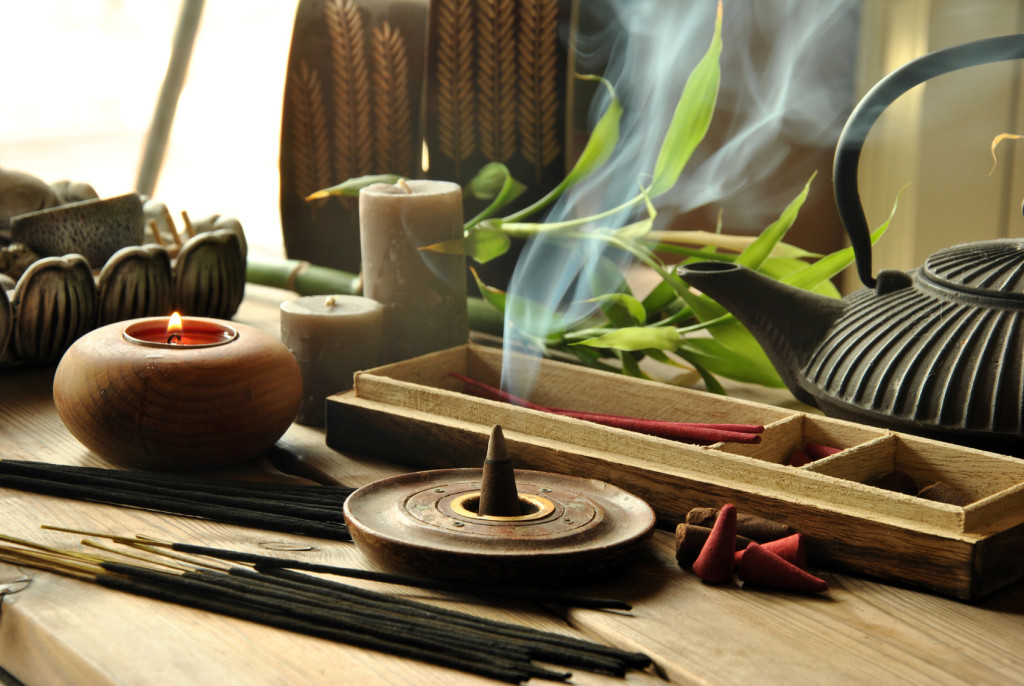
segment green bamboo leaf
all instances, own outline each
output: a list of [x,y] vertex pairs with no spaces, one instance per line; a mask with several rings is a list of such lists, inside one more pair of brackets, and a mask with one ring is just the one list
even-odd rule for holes
[[459,254],[468,256],[477,262],[483,264],[504,254],[511,244],[511,239],[502,230],[497,220],[488,220],[468,229],[463,237],[423,246],[420,250],[449,254]]
[[[847,247],[830,254],[807,266],[807,268],[788,277],[784,277],[781,281],[799,288],[810,289],[818,284],[828,280],[838,274],[853,262],[855,258],[852,247]],[[906,188],[906,185],[898,194],[888,218],[871,233],[871,244],[873,245],[884,235],[896,213],[900,197]]]
[[618,326],[644,324],[647,316],[646,310],[641,302],[632,295],[618,292],[614,293],[607,293],[587,300],[586,302],[592,302],[601,304],[603,310],[613,324]]
[[531,205],[516,212],[505,218],[505,223],[514,224],[548,206],[570,186],[586,176],[604,164],[613,152],[619,141],[622,106],[610,82],[599,76],[583,75],[577,74],[575,77],[586,80],[598,80],[603,84],[610,94],[609,104],[595,125],[583,150],[570,171],[560,183],[543,197]]
[[705,384],[706,390],[709,392],[721,395],[726,395],[725,389],[717,379],[697,360],[695,356],[684,350],[680,350],[676,353],[694,368],[701,377]]
[[622,369],[621,370],[624,375],[636,378],[648,378],[646,374],[640,369],[638,360],[632,353],[619,350],[615,351],[616,356],[620,361]]
[[619,141],[622,106],[611,83],[603,77],[591,75],[576,75],[583,80],[597,80],[605,87],[609,94],[609,104],[595,125],[581,154],[560,186],[567,187],[602,166],[610,157]]
[[691,337],[682,340],[678,353],[689,361],[713,374],[734,380],[781,388],[784,384],[775,369],[763,354],[757,355],[736,351],[715,338]]
[[306,202],[334,196],[340,196],[357,197],[362,188],[378,183],[395,184],[404,177],[392,174],[381,174],[379,175],[369,175],[351,178],[337,185],[316,191],[305,198]]
[[722,49],[722,6],[719,2],[713,37],[708,50],[688,77],[656,161],[650,193],[653,197],[672,189],[693,152],[707,133],[715,106],[721,78],[720,57]]
[[479,199],[492,201],[485,209],[466,223],[464,228],[468,230],[490,217],[519,197],[526,190],[526,186],[515,179],[511,174],[507,166],[499,162],[490,162],[480,169],[466,188],[470,194]]
[[[760,268],[760,272],[778,281],[784,281],[807,269],[809,265],[806,261],[800,259],[782,258],[767,258]],[[830,280],[826,279],[808,289],[814,292],[828,297],[841,298],[840,292]]]
[[505,292],[493,287],[486,285],[479,276],[475,268],[469,267],[471,273],[475,281],[482,298],[500,312],[504,313],[505,311],[507,296]]
[[756,270],[772,252],[794,223],[808,195],[811,184],[817,172],[814,173],[805,185],[800,193],[790,202],[777,219],[764,230],[758,236],[736,259],[736,263]]
[[678,295],[668,282],[661,280],[648,294],[642,301],[642,305],[648,313],[655,314],[659,313],[678,302]]
[[608,348],[627,351],[637,351],[649,348],[665,350],[675,350],[680,342],[680,335],[673,327],[653,327],[635,326],[621,328],[596,337],[590,338],[574,344],[600,348]]

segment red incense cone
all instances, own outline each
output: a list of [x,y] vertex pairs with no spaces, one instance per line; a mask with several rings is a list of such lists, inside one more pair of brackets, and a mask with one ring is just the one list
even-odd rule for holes
[[732,581],[735,566],[734,555],[736,549],[737,527],[736,508],[730,504],[725,504],[719,512],[709,537],[691,568],[703,582],[711,584],[724,584]]
[[[797,533],[780,539],[762,543],[761,547],[774,553],[788,562],[802,569],[806,569],[806,552],[804,538],[801,534]],[[741,558],[745,550],[738,550],[735,554],[735,560],[738,567]]]
[[757,543],[751,543],[744,551],[737,568],[738,577],[746,584],[781,590],[811,593],[827,591],[827,582],[799,568]]

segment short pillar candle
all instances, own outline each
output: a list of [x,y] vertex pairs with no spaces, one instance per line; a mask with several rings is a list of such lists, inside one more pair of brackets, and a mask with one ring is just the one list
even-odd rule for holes
[[461,187],[453,182],[426,180],[403,180],[396,184],[374,184],[361,189],[359,201],[363,294],[380,302],[384,307],[381,363],[390,363],[465,343],[468,339],[468,325],[465,256],[445,254],[419,249],[428,245],[461,237],[463,220]]
[[319,426],[324,425],[326,396],[353,388],[353,373],[378,365],[381,344],[382,308],[381,304],[369,298],[349,295],[320,295],[302,297],[281,303],[281,338],[296,359],[302,376],[303,390],[297,421],[303,424]]

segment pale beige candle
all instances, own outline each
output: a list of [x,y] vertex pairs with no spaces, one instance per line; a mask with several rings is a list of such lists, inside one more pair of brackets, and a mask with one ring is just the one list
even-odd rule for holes
[[461,237],[463,220],[461,187],[455,183],[429,180],[408,180],[393,184],[375,184],[362,189],[359,196],[363,294],[380,302],[384,308],[381,362],[392,362],[465,343],[468,339],[468,325],[465,256],[418,250],[424,246]]
[[376,366],[379,362],[383,308],[380,303],[365,297],[346,295],[319,295],[302,297],[281,303],[281,338],[298,362],[303,382],[302,402],[297,418],[300,423],[319,426],[324,425],[326,396],[353,388],[353,373]]

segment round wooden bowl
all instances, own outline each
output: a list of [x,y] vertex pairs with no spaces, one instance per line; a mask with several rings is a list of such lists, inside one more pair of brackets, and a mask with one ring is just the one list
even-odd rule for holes
[[184,318],[186,332],[216,332],[210,345],[174,345],[128,338],[125,331],[148,332],[166,326],[167,317],[113,323],[81,336],[65,353],[56,371],[53,390],[57,411],[70,432],[89,449],[108,460],[132,467],[166,470],[189,470],[221,466],[250,459],[273,445],[292,423],[301,402],[301,373],[292,355],[278,339],[250,326],[201,318]]

